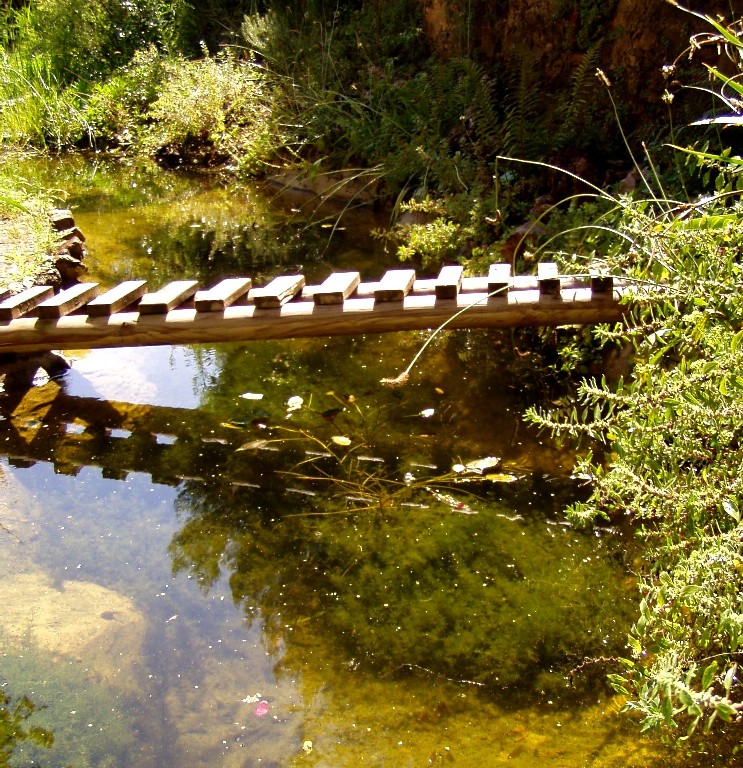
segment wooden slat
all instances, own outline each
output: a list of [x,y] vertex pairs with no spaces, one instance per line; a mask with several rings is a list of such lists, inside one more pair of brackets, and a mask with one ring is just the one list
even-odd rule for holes
[[557,264],[549,262],[541,262],[537,265],[538,269],[537,279],[538,279],[540,295],[545,296],[560,296],[560,279]]
[[444,266],[441,270],[436,281],[435,288],[435,294],[437,299],[451,299],[455,298],[461,289],[464,267],[457,265],[452,265],[448,266]]
[[65,316],[83,305],[97,294],[98,283],[79,283],[40,303],[36,309],[40,319],[57,319]]
[[613,276],[605,273],[595,272],[591,272],[590,283],[592,293],[601,294],[611,293],[613,290]]
[[512,284],[511,264],[507,263],[496,263],[490,265],[489,269],[487,290],[488,294],[492,294],[498,290],[497,296],[507,296],[507,293]]
[[126,281],[98,296],[87,304],[86,311],[92,317],[107,316],[127,307],[143,296],[146,290],[147,281],[143,280]]
[[374,299],[379,302],[402,301],[410,291],[415,281],[416,274],[414,269],[404,269],[402,270],[391,270],[387,271],[378,285],[374,292]]
[[9,321],[22,316],[39,304],[53,296],[54,292],[52,286],[35,286],[7,299],[0,304],[0,321]]
[[247,293],[253,284],[251,278],[227,278],[208,290],[196,292],[194,306],[197,312],[222,311]]
[[252,289],[249,294],[249,298],[254,301],[257,308],[278,308],[298,294],[305,285],[305,277],[301,275],[278,276],[266,286],[262,288]]
[[198,281],[190,280],[173,281],[155,293],[148,293],[143,296],[138,307],[140,314],[164,314],[170,311],[194,295],[198,287]]
[[350,296],[358,286],[360,282],[360,273],[357,271],[351,272],[335,273],[330,275],[319,287],[313,295],[314,303],[320,305],[327,305],[342,304],[344,300]]

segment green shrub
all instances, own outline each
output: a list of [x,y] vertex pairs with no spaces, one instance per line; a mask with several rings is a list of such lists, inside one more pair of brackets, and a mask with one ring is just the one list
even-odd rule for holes
[[281,130],[272,119],[270,106],[263,90],[263,76],[258,68],[238,58],[228,49],[213,57],[206,54],[202,59],[191,61],[178,57],[164,61],[164,80],[159,95],[146,112],[147,127],[141,137],[143,148],[168,163],[210,164],[228,161],[237,168],[253,172],[271,155],[272,149],[285,145]]
[[[623,326],[597,329],[599,338],[632,345],[635,361],[631,377],[610,388],[606,381],[585,380],[567,413],[530,411],[529,420],[566,438],[588,438],[599,451],[596,458],[589,452],[576,471],[593,480],[591,497],[567,511],[574,523],[586,525],[600,519],[631,521],[647,545],[640,577],[641,602],[621,671],[609,676],[616,690],[627,697],[626,708],[640,717],[643,730],[660,729],[682,741],[709,733],[717,723],[739,722],[743,711],[743,685],[737,675],[743,634],[743,398],[743,297],[739,291],[743,242],[743,203],[740,198],[743,159],[729,148],[722,152],[683,150],[715,190],[685,204],[667,199],[653,164],[641,176],[649,197],[616,199],[614,210],[595,225],[604,236],[610,229],[618,236],[604,254],[603,267],[628,275],[637,284]],[[741,28],[696,13],[713,27],[707,41],[728,49],[740,67],[743,43],[738,36]],[[726,89],[743,92],[738,83],[712,70]],[[585,260],[585,268],[596,263],[595,252]],[[715,738],[725,739],[724,729],[715,729]]]
[[106,81],[94,86],[85,108],[85,118],[94,142],[127,146],[133,143],[145,128],[149,105],[156,100],[166,71],[166,61],[153,44],[136,52],[130,63],[119,69]]

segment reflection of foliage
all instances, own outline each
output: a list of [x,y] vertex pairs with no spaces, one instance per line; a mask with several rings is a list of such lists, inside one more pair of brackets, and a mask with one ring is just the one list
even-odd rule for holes
[[1,686],[0,688],[0,766],[7,766],[18,745],[25,742],[30,742],[43,747],[51,747],[55,738],[49,730],[27,723],[32,716],[38,708],[33,701],[26,696],[13,701]]
[[[451,679],[465,679],[493,687],[549,685],[550,672],[565,671],[585,655],[602,655],[611,649],[624,622],[609,546],[544,519],[547,505],[522,517],[534,496],[549,495],[536,480],[521,479],[504,490],[503,475],[477,483],[478,498],[464,504],[460,486],[448,474],[449,493],[433,478],[403,478],[393,450],[383,445],[384,424],[370,428],[369,414],[352,402],[342,418],[274,430],[270,439],[297,448],[289,480],[300,493],[283,493],[278,490],[238,488],[230,501],[215,488],[193,483],[181,497],[182,528],[170,544],[175,571],[193,571],[207,590],[225,569],[229,573],[233,598],[251,617],[262,619],[269,648],[277,649],[291,643],[295,627],[309,628],[331,640],[355,664],[389,673],[420,667]],[[392,459],[384,464],[363,457],[374,437],[374,448]],[[248,442],[244,450],[259,454],[270,441],[262,438]],[[508,506],[502,499],[519,483],[524,486]]]

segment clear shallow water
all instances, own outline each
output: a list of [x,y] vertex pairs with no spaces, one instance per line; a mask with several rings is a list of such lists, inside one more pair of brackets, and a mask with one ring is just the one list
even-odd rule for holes
[[[503,336],[463,332],[446,335],[428,348],[407,387],[391,391],[378,382],[403,370],[426,336],[411,334],[183,348],[95,351],[73,355],[73,367],[60,381],[43,381],[23,396],[8,390],[1,397],[0,445],[3,495],[0,567],[3,606],[1,676],[12,696],[27,694],[44,709],[33,718],[56,732],[53,751],[24,748],[13,764],[116,766],[414,766],[455,762],[464,765],[665,766],[663,752],[613,714],[621,707],[604,686],[602,664],[568,684],[569,671],[586,657],[620,653],[635,597],[628,544],[617,531],[581,535],[565,525],[560,510],[585,489],[568,478],[573,459],[543,444],[519,423],[523,389],[530,385]],[[107,282],[134,276],[165,280],[235,271],[270,273],[304,263],[319,271],[351,266],[368,238],[368,221],[327,245],[326,236],[262,202],[260,193],[131,169],[96,168],[67,166],[59,170],[89,244],[91,277]],[[451,466],[496,456],[502,461],[468,483],[452,483]],[[363,257],[381,273],[385,254],[366,250]],[[302,407],[290,412],[289,400],[300,396]],[[269,240],[277,257],[264,259]]]

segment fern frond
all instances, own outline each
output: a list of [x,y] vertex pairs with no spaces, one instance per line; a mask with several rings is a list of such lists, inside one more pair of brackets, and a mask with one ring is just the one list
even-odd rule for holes
[[539,117],[543,110],[543,99],[538,84],[537,72],[533,58],[529,53],[523,52],[518,54],[517,68],[512,75],[509,97],[510,105],[506,110],[505,127],[505,150],[508,154],[528,159],[537,159],[542,156],[544,147],[543,136],[537,127],[540,123]]

